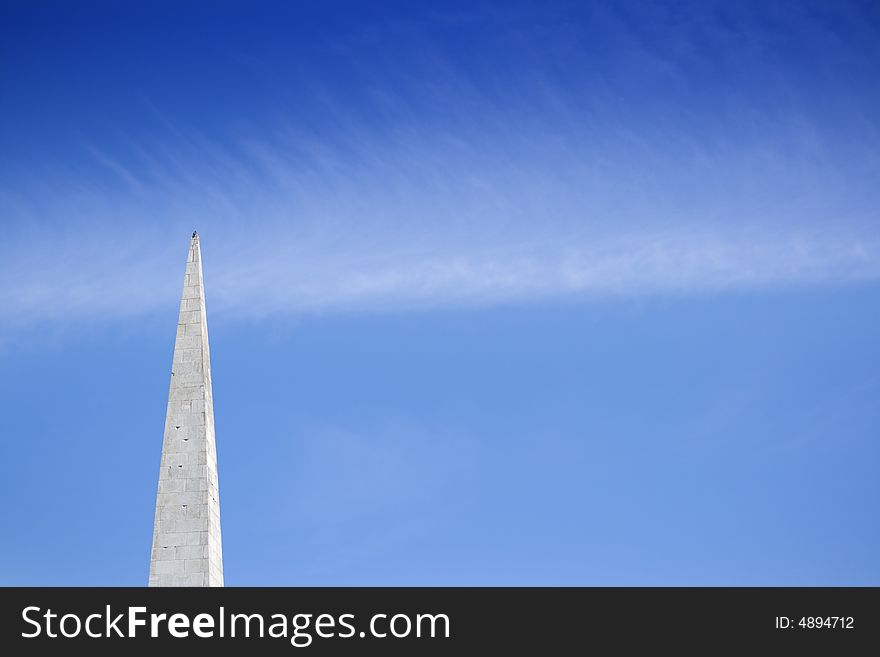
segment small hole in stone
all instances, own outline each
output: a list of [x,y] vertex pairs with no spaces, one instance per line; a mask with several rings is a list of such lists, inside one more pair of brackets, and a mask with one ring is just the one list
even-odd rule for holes
[[179,467],[177,468],[182,468],[182,464],[177,466]]
[[184,442],[188,441],[188,438],[184,438],[183,440]]

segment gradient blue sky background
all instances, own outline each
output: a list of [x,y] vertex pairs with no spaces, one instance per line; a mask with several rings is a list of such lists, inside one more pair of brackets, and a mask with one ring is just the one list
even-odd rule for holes
[[0,585],[145,585],[176,315],[189,236],[198,227],[202,240],[213,366],[227,585],[668,584],[880,584],[880,216],[880,12],[872,2],[440,2],[154,3],[2,2],[0,18]]

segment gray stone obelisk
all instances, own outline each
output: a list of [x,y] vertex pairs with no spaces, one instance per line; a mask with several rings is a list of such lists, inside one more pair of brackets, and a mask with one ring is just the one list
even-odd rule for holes
[[149,586],[223,586],[223,577],[218,482],[210,362],[199,236],[193,232],[185,273],[173,358],[156,505],[149,580]]

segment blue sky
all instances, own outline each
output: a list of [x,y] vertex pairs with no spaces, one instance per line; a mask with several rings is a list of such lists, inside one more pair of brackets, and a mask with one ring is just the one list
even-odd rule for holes
[[0,9],[0,436],[5,475],[0,479],[0,584],[144,585],[147,577],[153,510],[176,314],[189,233],[200,230],[211,336],[226,581],[228,585],[493,584],[879,584],[880,418],[880,12],[868,2],[122,3],[5,2]]

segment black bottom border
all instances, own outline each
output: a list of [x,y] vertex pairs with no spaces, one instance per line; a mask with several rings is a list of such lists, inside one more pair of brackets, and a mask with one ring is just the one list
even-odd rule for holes
[[[6,654],[69,649],[117,655],[128,647],[158,649],[165,655],[229,647],[258,654],[469,654],[481,651],[545,654],[602,647],[622,652],[653,646],[698,651],[721,649],[794,651],[808,649],[828,650],[835,654],[865,654],[880,644],[880,587],[832,588],[472,588],[227,588],[221,589],[71,588],[0,588],[0,645]],[[167,619],[182,613],[175,621],[174,636]],[[101,638],[86,636],[86,622],[90,631]],[[235,614],[260,617],[232,619]],[[153,622],[157,636],[149,636]],[[131,610],[136,624],[130,629]]]

